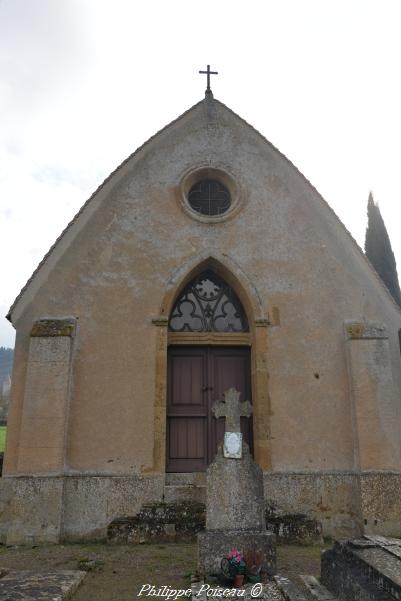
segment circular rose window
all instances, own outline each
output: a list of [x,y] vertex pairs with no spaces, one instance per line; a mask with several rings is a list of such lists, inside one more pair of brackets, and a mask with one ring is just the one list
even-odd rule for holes
[[203,215],[212,216],[216,216],[224,214],[231,207],[231,198],[229,190],[219,181],[212,179],[203,179],[192,186],[188,194],[188,202],[193,210]]

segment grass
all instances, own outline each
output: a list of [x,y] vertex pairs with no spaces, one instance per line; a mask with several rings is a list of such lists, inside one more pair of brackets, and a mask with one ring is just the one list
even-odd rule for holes
[[190,585],[189,575],[195,571],[197,560],[197,548],[195,544],[137,545],[120,546],[120,545],[99,544],[75,544],[8,547],[0,546],[0,567],[21,570],[53,571],[77,569],[83,559],[96,562],[96,568],[87,572],[83,583],[72,597],[73,601],[135,601],[143,584],[150,583],[159,588],[164,585],[186,590]]
[[0,452],[3,452],[5,448],[6,434],[7,427],[5,426],[0,426]]
[[[80,561],[85,560],[94,562],[95,568],[87,573],[83,583],[73,596],[72,601],[132,601],[138,599],[142,584],[149,583],[157,587],[168,585],[174,588],[185,589],[190,588],[190,576],[197,568],[197,545],[193,543],[128,545],[92,544],[71,544],[9,547],[0,546],[0,567],[18,570],[34,570],[43,571],[50,570],[77,569]],[[299,574],[320,575],[320,554],[323,546],[300,546],[278,545],[278,572],[300,584]]]

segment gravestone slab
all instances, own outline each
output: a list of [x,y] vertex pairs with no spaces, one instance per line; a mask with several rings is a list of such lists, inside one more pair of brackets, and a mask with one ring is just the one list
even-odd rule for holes
[[358,598],[367,601],[390,601],[396,599],[401,599],[401,540],[377,536],[366,536],[359,539],[337,541],[332,549],[326,551],[322,554],[321,567],[321,582],[341,601],[353,601]]
[[0,599],[7,601],[63,601],[71,598],[73,594],[81,583],[85,576],[86,572],[74,570],[68,571],[46,572],[7,570],[3,570],[7,573],[0,578]]

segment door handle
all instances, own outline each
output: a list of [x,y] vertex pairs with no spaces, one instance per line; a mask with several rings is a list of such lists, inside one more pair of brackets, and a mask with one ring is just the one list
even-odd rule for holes
[[213,389],[213,387],[211,386],[207,387],[209,386],[206,386],[202,388],[202,392],[206,392],[210,390],[211,392]]

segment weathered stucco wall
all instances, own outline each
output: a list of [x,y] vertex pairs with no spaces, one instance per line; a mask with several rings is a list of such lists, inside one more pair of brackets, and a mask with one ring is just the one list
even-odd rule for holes
[[[394,416],[400,417],[401,366],[398,339],[401,315],[373,271],[339,221],[303,176],[272,146],[222,104],[208,100],[197,105],[132,156],[97,193],[57,245],[15,307],[12,314],[17,333],[14,376],[4,472],[9,475],[27,472],[19,468],[20,438],[30,333],[33,323],[40,318],[74,316],[77,322],[63,473],[105,475],[151,474],[162,471],[155,459],[155,447],[164,445],[155,408],[157,374],[163,349],[154,319],[159,317],[166,298],[173,298],[190,269],[210,255],[245,285],[240,294],[249,296],[249,308],[259,303],[261,316],[271,320],[261,351],[267,366],[266,394],[259,407],[270,465],[273,472],[349,472],[360,468],[344,326],[345,320],[376,320],[386,325],[396,400],[387,418],[383,415],[379,426],[384,437],[400,433],[400,418],[394,426]],[[189,170],[207,166],[228,171],[237,183],[240,195],[238,210],[231,217],[214,224],[193,218],[182,206],[181,180]],[[390,463],[382,462],[381,469],[400,470],[399,438]],[[248,315],[253,332],[255,315]]]

